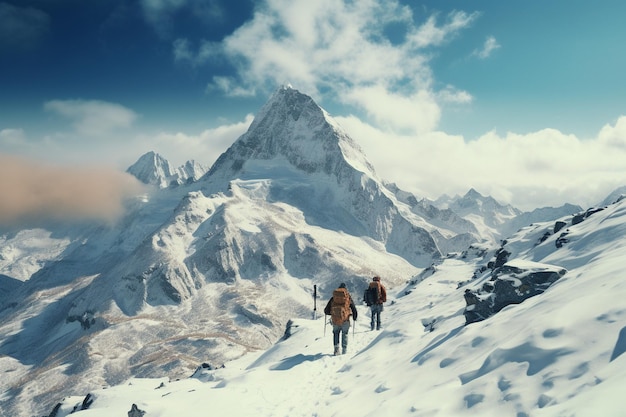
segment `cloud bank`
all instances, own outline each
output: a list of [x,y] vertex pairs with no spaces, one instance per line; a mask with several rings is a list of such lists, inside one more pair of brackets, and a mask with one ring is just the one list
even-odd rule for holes
[[[481,13],[456,11],[446,14],[430,12],[425,8],[411,8],[396,1],[376,0],[353,1],[337,0],[268,0],[256,3],[252,18],[220,41],[174,36],[175,17],[186,10],[193,12],[194,18],[209,22],[220,14],[215,2],[204,3],[198,0],[140,0],[144,19],[163,35],[172,48],[172,58],[176,63],[192,66],[196,75],[216,61],[232,66],[234,72],[209,73],[207,93],[220,92],[231,97],[267,96],[279,85],[288,82],[326,108],[339,103],[343,115],[334,115],[354,139],[360,143],[381,177],[419,196],[436,198],[442,194],[463,194],[471,187],[525,210],[568,202],[587,206],[595,204],[616,188],[625,184],[626,118],[621,117],[606,125],[592,138],[581,138],[548,128],[530,133],[486,132],[475,141],[438,131],[440,120],[445,111],[462,107],[471,112],[471,105],[480,99],[460,87],[439,82],[433,72],[431,59],[466,33],[481,17]],[[252,119],[249,115],[239,122],[195,133],[166,131],[136,134],[129,129],[139,116],[135,111],[119,104],[95,100],[52,100],[44,104],[45,110],[70,122],[74,131],[52,133],[38,141],[28,137],[28,131],[17,126],[0,126],[0,144],[10,153],[48,156],[72,161],[117,160],[124,157],[125,169],[143,153],[154,149],[177,166],[192,158],[208,166],[247,129]],[[466,50],[458,52],[460,58],[489,59],[500,46],[494,35],[478,41]]]
[[626,184],[626,116],[622,116],[613,124],[604,125],[594,139],[581,139],[573,135],[565,134],[555,129],[546,129],[526,134],[488,132],[476,140],[467,141],[461,136],[450,135],[443,132],[431,132],[420,136],[394,135],[371,126],[354,117],[337,117],[338,121],[360,144],[381,177],[421,196],[434,199],[445,193],[450,195],[463,194],[473,187],[485,195],[490,195],[504,203],[509,203],[523,210],[530,210],[544,206],[559,206],[567,202],[587,207],[597,204],[615,189]]
[[143,135],[137,139],[133,148],[154,149],[174,165],[179,166],[192,159],[207,166],[211,166],[224,151],[240,136],[245,133],[255,117],[249,113],[243,121],[222,125],[218,127],[204,130],[196,135],[183,132],[170,133],[164,132],[149,136]]
[[73,168],[44,165],[34,161],[0,154],[0,220],[0,225],[10,225],[21,224],[25,226],[39,225],[49,221],[58,221],[95,220],[109,223],[115,221],[124,211],[124,200],[141,192],[143,186],[133,177],[120,171],[92,168]]
[[54,100],[44,103],[45,110],[62,116],[71,120],[77,133],[89,136],[107,134],[116,129],[130,127],[137,117],[135,112],[119,104],[95,100]]

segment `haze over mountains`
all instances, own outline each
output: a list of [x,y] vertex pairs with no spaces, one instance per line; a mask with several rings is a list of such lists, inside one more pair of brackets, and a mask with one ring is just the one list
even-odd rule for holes
[[465,195],[431,201],[414,196],[379,178],[356,142],[311,98],[288,86],[279,88],[259,112],[249,129],[209,169],[192,161],[175,170],[161,155],[149,151],[126,171],[152,187],[146,193],[126,201],[125,215],[114,225],[85,222],[16,231],[0,235],[0,369],[3,375],[1,405],[8,415],[45,414],[65,395],[79,395],[100,387],[120,384],[132,377],[187,377],[203,362],[222,364],[250,352],[271,347],[284,333],[288,320],[311,317],[313,284],[324,301],[341,281],[353,290],[361,287],[375,274],[382,274],[389,288],[399,288],[452,253],[461,253],[471,247],[499,247],[501,239],[532,223],[552,221],[584,211],[581,207],[568,205],[525,213],[471,190]]

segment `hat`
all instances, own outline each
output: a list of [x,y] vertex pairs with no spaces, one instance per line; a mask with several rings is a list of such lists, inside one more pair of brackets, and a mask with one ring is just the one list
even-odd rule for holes
[[346,288],[346,284],[345,283],[341,283],[339,286],[339,288]]
[[374,276],[373,279],[373,281],[380,281],[380,277],[378,276]]

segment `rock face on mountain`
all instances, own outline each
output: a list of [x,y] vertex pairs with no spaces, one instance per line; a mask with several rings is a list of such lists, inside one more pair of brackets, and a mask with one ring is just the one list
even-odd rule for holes
[[312,314],[312,284],[316,284],[323,299],[342,281],[357,295],[374,274],[381,275],[389,287],[402,283],[441,256],[441,247],[460,250],[466,240],[456,241],[457,230],[441,216],[434,225],[382,184],[356,143],[311,98],[287,86],[278,90],[261,110],[247,132],[234,143],[201,179],[191,166],[178,175],[164,158],[152,152],[145,155],[127,171],[157,188],[127,203],[127,214],[115,225],[83,225],[46,232],[58,249],[36,259],[45,259],[28,279],[0,299],[0,369],[13,369],[4,382],[13,394],[2,399],[0,406],[19,415],[20,404],[33,400],[28,393],[37,392],[42,412],[49,411],[61,395],[84,395],[89,387],[120,383],[132,376],[188,376],[201,362],[221,363],[251,350],[267,347],[281,337],[287,320]]
[[383,186],[357,144],[345,134],[332,118],[309,97],[289,87],[285,87],[278,90],[262,109],[246,133],[218,159],[205,178],[211,185],[207,190],[212,191],[216,185],[222,188],[234,177],[243,180],[272,178],[266,183],[269,201],[278,200],[302,210],[307,223],[334,230],[338,228],[353,236],[366,236],[383,243],[387,251],[401,256],[417,266],[426,265],[442,254],[430,231],[438,229],[400,203],[391,192]]

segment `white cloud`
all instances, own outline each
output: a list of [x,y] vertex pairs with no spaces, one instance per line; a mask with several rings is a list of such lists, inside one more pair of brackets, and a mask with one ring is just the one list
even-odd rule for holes
[[609,124],[605,125],[601,130],[599,134],[599,139],[610,148],[616,148],[616,151],[626,151],[626,116],[621,116],[623,117],[618,118],[614,126],[612,126]]
[[480,14],[474,13],[469,14],[462,11],[453,11],[447,17],[447,21],[442,25],[437,26],[437,15],[430,16],[426,22],[419,27],[414,29],[408,38],[411,44],[418,48],[424,48],[432,46],[438,46],[449,40],[450,37],[455,35],[461,30],[469,26]]
[[220,155],[240,136],[245,133],[252,122],[254,115],[248,114],[243,121],[227,124],[214,128],[205,130],[197,135],[193,135],[181,132],[174,133],[164,132],[154,135],[138,137],[134,148],[145,152],[152,150],[159,153],[174,165],[178,166],[191,159],[210,167]]
[[472,96],[469,92],[462,90],[458,90],[453,86],[449,85],[437,92],[438,101],[442,103],[446,103],[463,104],[470,103],[474,100]]
[[[225,124],[193,134],[185,132],[173,132],[162,131],[154,133],[138,133],[132,130],[121,131],[110,135],[97,135],[86,139],[76,133],[60,132],[35,138],[27,136],[23,129],[0,129],[0,155],[22,155],[31,159],[44,160],[53,160],[59,164],[73,165],[78,164],[96,164],[118,169],[125,170],[147,151],[154,151],[160,153],[174,165],[179,166],[191,159],[209,167],[233,142],[247,130],[253,119],[253,115],[248,113],[243,120]],[[123,150],[119,151],[122,143]]]
[[501,46],[493,36],[489,36],[486,40],[484,44],[481,49],[474,50],[472,54],[474,56],[476,56],[482,59],[485,59],[489,57],[493,51],[501,47]]
[[368,87],[346,91],[345,100],[354,104],[358,104],[365,109],[370,116],[381,126],[386,126],[392,130],[405,131],[416,133],[424,133],[435,129],[440,117],[440,109],[431,93],[426,90],[421,90],[410,96],[405,96],[391,93],[379,85]]
[[[370,0],[357,2],[330,0],[268,0],[256,10],[253,18],[224,40],[223,51],[237,68],[237,78],[215,78],[212,86],[228,93],[256,91],[262,86],[274,87],[289,82],[323,102],[323,92],[331,90],[336,96],[331,98],[366,112],[381,126],[391,130],[422,132],[436,128],[440,118],[439,100],[461,103],[470,101],[469,94],[447,88],[441,95],[434,89],[428,55],[423,48],[442,46],[479,17],[477,13],[454,12],[441,19],[434,15],[423,21],[415,17],[410,9],[396,1]],[[385,29],[391,24],[402,26],[407,35],[402,41],[388,39]],[[240,81],[238,90],[233,83],[235,79]]]
[[94,136],[101,136],[119,128],[129,128],[137,117],[135,112],[121,105],[102,101],[92,100],[53,100],[44,103],[44,109],[62,116],[71,120],[76,131],[81,135]]
[[245,88],[232,77],[214,76],[212,82],[207,87],[207,91],[211,91],[216,89],[222,92],[226,95],[232,97],[250,97],[255,96],[256,92],[256,88],[252,87],[248,89]]
[[354,116],[337,118],[339,122],[362,147],[382,178],[397,183],[400,187],[424,197],[436,198],[443,194],[463,194],[473,187],[485,195],[491,195],[502,202],[512,204],[520,209],[529,210],[547,205],[558,206],[566,202],[580,205],[586,208],[599,202],[615,189],[626,184],[626,173],[623,168],[626,157],[626,117],[621,117],[615,124],[603,127],[594,139],[584,140],[551,128],[523,135],[512,133],[501,135],[495,132],[489,132],[474,141],[467,141],[461,136],[450,135],[442,132],[427,132],[421,135],[400,135],[381,130],[365,123]]
[[174,60],[177,62],[184,62],[189,64],[194,67],[196,67],[206,63],[211,60],[219,59],[222,55],[221,50],[221,45],[218,43],[207,41],[202,41],[197,51],[193,51],[189,40],[184,38],[178,38],[173,43],[173,48]]

